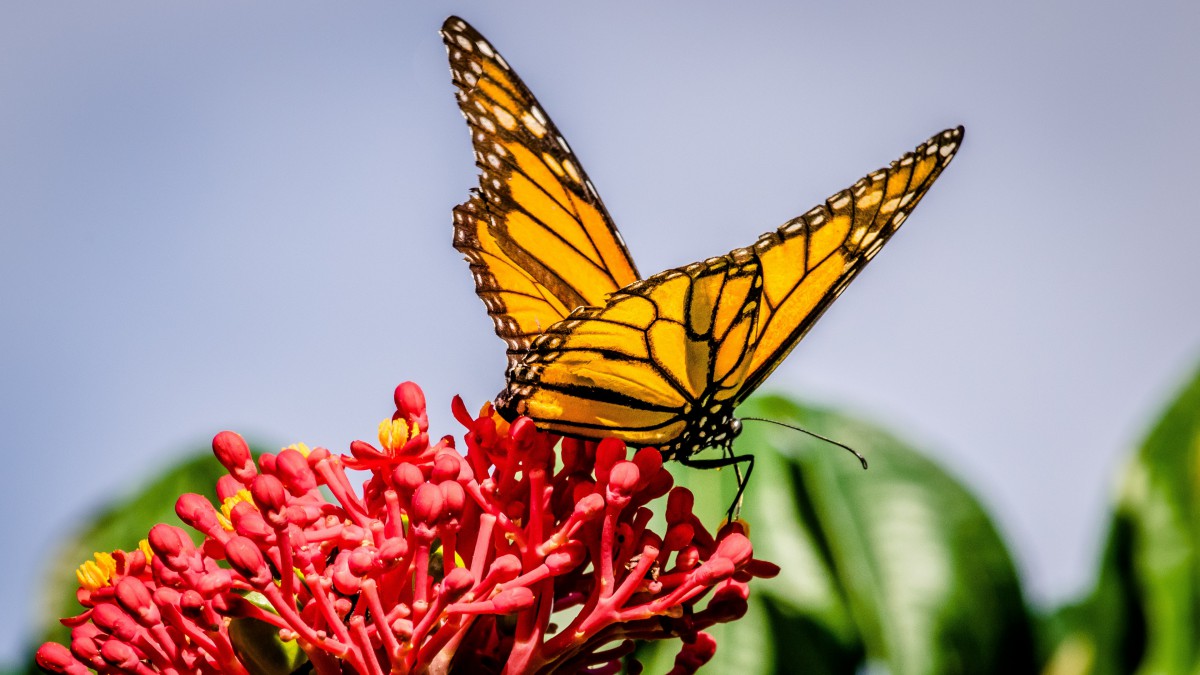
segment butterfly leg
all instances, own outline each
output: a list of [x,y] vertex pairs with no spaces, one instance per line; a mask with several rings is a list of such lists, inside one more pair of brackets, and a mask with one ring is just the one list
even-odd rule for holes
[[[733,465],[738,485],[736,495],[727,512],[728,520],[732,522],[739,515],[743,494],[753,471],[754,463],[754,455],[750,454],[740,455],[734,455],[731,447],[725,447],[725,457],[710,459],[695,459],[690,456],[686,456],[679,459],[681,464],[690,468],[705,469],[718,469]],[[746,474],[742,475],[740,464],[746,464]]]

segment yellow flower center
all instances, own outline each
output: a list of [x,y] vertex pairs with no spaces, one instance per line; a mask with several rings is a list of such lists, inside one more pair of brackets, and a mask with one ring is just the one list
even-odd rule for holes
[[246,502],[253,504],[253,499],[249,489],[242,489],[233,495],[227,498],[222,502],[218,519],[223,529],[227,531],[233,531],[234,528],[231,521],[231,515],[232,511],[239,503]]
[[94,552],[94,561],[86,561],[77,568],[76,575],[81,587],[93,592],[110,584],[116,569],[115,561],[112,555],[106,552]]
[[394,454],[400,451],[407,442],[419,435],[420,431],[416,423],[410,423],[405,419],[386,419],[380,423],[378,436],[381,446],[389,452]]

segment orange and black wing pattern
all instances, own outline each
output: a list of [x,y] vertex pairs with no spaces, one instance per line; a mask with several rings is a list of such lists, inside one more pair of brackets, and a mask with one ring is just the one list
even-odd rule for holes
[[527,356],[510,371],[508,389],[496,400],[499,410],[530,416],[543,430],[583,437],[614,436],[632,444],[658,446],[667,459],[686,457],[705,447],[728,444],[734,431],[733,409],[769,375],[831,303],[900,226],[959,148],[963,133],[962,127],[941,132],[899,159],[830,197],[824,204],[760,237],[755,244],[713,259],[662,273],[618,291],[602,306],[581,308],[534,340]]
[[479,187],[468,201],[454,209],[454,245],[469,261],[478,292],[508,349],[510,368],[525,355],[533,339],[579,306],[602,305],[612,293],[640,278],[627,250],[593,186],[561,134],[522,81],[490,43],[462,19],[450,17],[441,32],[448,54],[459,107],[468,121],[480,176]]
[[828,307],[899,228],[952,159],[962,141],[964,130],[961,126],[937,134],[886,167],[871,173],[801,216],[764,235],[751,247],[762,265],[763,289],[754,354],[745,383],[734,402],[740,402],[758,387],[795,346]]
[[[670,446],[674,440],[699,433],[710,445],[732,440],[722,435],[729,422],[722,412],[730,412],[752,361],[762,281],[759,261],[748,249],[661,273],[616,292],[603,307],[582,307],[534,340],[529,354],[510,372],[509,387],[497,400],[498,409],[529,416],[543,429],[572,436],[593,437],[614,436],[634,445],[659,447],[667,459],[675,455]],[[711,419],[700,420],[703,409],[713,412]]]

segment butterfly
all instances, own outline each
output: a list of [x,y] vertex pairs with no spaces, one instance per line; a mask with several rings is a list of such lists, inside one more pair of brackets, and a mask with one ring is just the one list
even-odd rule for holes
[[[506,386],[494,403],[504,417],[528,416],[543,430],[580,438],[616,437],[632,445],[657,447],[665,458],[704,468],[752,461],[752,456],[733,457],[731,445],[741,426],[733,410],[770,375],[838,295],[900,226],[952,158],[963,140],[963,127],[942,131],[883,169],[871,173],[804,214],[759,237],[752,245],[642,279],[616,227],[574,153],[537,100],[492,44],[462,19],[450,16],[442,28],[459,106],[470,127],[480,186],[454,212],[454,245],[468,260],[477,291],[507,348]],[[728,456],[717,460],[697,460],[691,456],[708,447],[722,447]]]

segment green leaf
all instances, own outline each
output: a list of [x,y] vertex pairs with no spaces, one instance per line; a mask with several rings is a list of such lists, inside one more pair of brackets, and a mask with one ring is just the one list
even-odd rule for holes
[[1089,645],[1095,656],[1088,668],[1058,672],[1109,675],[1136,673],[1200,673],[1200,489],[1200,369],[1164,413],[1121,475],[1118,496],[1095,590],[1085,601],[1059,611],[1054,617],[1054,659],[1071,647],[1067,639]]
[[[765,625],[751,628],[770,635],[767,645],[746,647],[735,637],[718,636],[718,660],[729,652],[742,652],[732,661],[709,667],[714,672],[781,672],[850,673],[865,662],[885,666],[889,673],[1032,672],[1036,663],[1031,622],[1009,554],[979,503],[950,476],[901,442],[876,427],[831,412],[804,407],[780,397],[757,397],[739,409],[739,414],[793,424],[850,445],[868,457],[872,467],[865,473],[856,459],[832,445],[776,425],[748,421],[736,451],[753,453],[757,460],[741,515],[750,523],[756,557],[782,565],[779,578],[752,583],[752,612],[767,617]],[[734,492],[733,472],[672,471],[705,501],[704,522],[717,523]],[[747,652],[755,659],[752,666],[739,661]]]
[[296,640],[285,641],[280,638],[279,629],[271,624],[251,618],[239,618],[232,621],[229,627],[229,634],[235,652],[239,660],[251,675],[287,675],[294,672],[308,661],[307,656]]
[[[183,527],[174,510],[175,502],[181,494],[192,492],[215,498],[215,483],[226,472],[209,450],[194,454],[158,475],[150,482],[120,501],[96,510],[90,518],[80,523],[78,532],[65,538],[53,560],[48,564],[40,606],[48,609],[35,631],[41,636],[39,642],[54,641],[69,645],[69,631],[58,622],[58,618],[77,615],[82,609],[76,599],[77,580],[74,572],[79,565],[93,559],[94,552],[110,552],[117,549],[132,551],[155,524],[163,522]],[[184,527],[199,543],[199,534]]]

